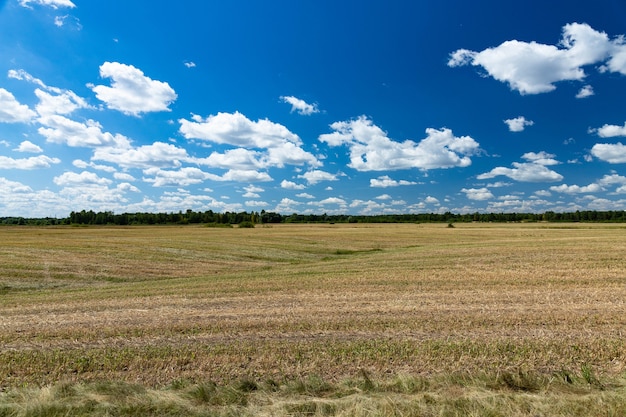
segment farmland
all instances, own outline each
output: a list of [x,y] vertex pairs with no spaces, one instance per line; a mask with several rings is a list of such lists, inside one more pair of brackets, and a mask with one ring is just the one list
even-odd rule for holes
[[[0,415],[38,415],[24,403],[68,411],[91,407],[84,414],[123,415],[130,405],[145,404],[144,414],[228,415],[552,415],[620,415],[626,411],[626,230],[620,224],[470,223],[447,227],[441,224],[285,224],[247,229],[194,226],[80,227],[0,227]],[[579,414],[564,413],[580,407]]]

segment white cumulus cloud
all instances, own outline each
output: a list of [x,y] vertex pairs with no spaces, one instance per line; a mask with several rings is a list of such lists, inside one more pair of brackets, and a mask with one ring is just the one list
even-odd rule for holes
[[512,168],[504,167],[497,167],[486,173],[477,176],[478,179],[490,179],[499,176],[505,176],[514,180],[522,182],[554,182],[561,181],[564,177],[560,174],[546,167],[560,163],[554,159],[554,155],[543,152],[536,153],[530,152],[523,155],[522,158],[530,162],[514,162]]
[[401,180],[400,181],[392,179],[391,177],[384,175],[386,176],[381,176],[375,179],[370,179],[370,187],[379,188],[395,187],[399,186],[408,185],[412,185],[416,184],[416,182]]
[[314,171],[309,171],[301,175],[298,175],[298,178],[302,178],[306,180],[309,185],[314,185],[320,182],[325,181],[334,181],[338,180],[337,175],[329,173],[324,171],[318,170],[312,170]]
[[39,153],[43,152],[42,148],[35,144],[27,140],[22,142],[21,142],[19,146],[15,150],[19,152],[32,153]]
[[251,185],[244,187],[245,192],[246,191],[243,195],[243,197],[250,198],[260,198],[260,193],[266,191],[261,187],[259,187],[251,184]]
[[554,192],[561,193],[571,194],[588,193],[598,192],[603,190],[601,186],[597,183],[593,183],[586,186],[570,185],[562,184],[558,186],[553,186],[549,189]]
[[44,116],[56,114],[68,114],[77,109],[86,108],[92,108],[85,99],[79,96],[72,91],[46,85],[43,81],[33,76],[24,70],[20,69],[18,70],[8,70],[8,77],[11,78],[32,83],[40,87],[35,90],[35,95],[39,98],[39,102],[35,107],[40,116]]
[[53,158],[43,155],[33,157],[16,159],[4,156],[0,156],[0,169],[10,169],[31,170],[36,169],[49,168],[53,164],[58,164],[62,161],[57,158]]
[[597,158],[606,162],[613,164],[626,163],[626,146],[619,142],[615,144],[602,143],[598,143],[593,146],[591,150],[591,154]]
[[39,98],[39,102],[35,107],[38,113],[42,116],[58,114],[61,115],[72,113],[74,110],[82,108],[90,108],[89,104],[82,98],[71,91],[62,91],[57,94],[51,94],[40,89],[35,89],[35,95]]
[[281,184],[281,188],[285,189],[296,190],[302,190],[306,188],[306,186],[302,184],[294,183],[296,182],[286,180],[282,180],[280,186]]
[[25,7],[30,8],[30,4],[32,4],[53,7],[51,8],[57,9],[61,7],[75,8],[76,6],[72,1],[68,0],[19,0],[19,4]]
[[92,160],[97,161],[103,161],[116,164],[125,169],[134,168],[140,168],[147,169],[154,168],[181,167],[183,162],[187,162],[189,158],[186,150],[164,142],[156,142],[150,145],[144,145],[133,148],[129,147],[125,148],[109,146],[97,148],[93,153]]
[[144,173],[151,177],[144,178],[144,181],[152,183],[154,187],[175,186],[187,186],[201,183],[210,178],[209,174],[195,167],[184,167],[177,170],[166,170],[159,168],[153,168],[145,170]]
[[102,127],[99,122],[90,119],[83,123],[77,122],[60,115],[41,116],[38,120],[43,126],[38,129],[39,134],[45,137],[48,142],[63,144],[73,147],[87,147],[114,146],[120,149],[124,149],[130,147],[130,140],[122,135],[116,134],[114,135],[108,132],[103,132]]
[[467,189],[463,188],[461,191],[466,194],[467,198],[471,200],[476,200],[481,201],[488,200],[494,198],[494,195],[486,188],[477,188],[479,189],[473,188]]
[[291,132],[284,126],[265,119],[254,122],[239,112],[231,113],[220,113],[212,115],[204,119],[195,115],[192,120],[180,119],[180,132],[188,139],[198,139],[210,141],[219,144],[225,144],[233,146],[252,148],[267,148],[280,146],[287,142],[300,145],[301,141],[297,135]]
[[596,31],[587,24],[571,23],[563,27],[561,41],[556,45],[552,45],[514,40],[506,41],[496,47],[488,48],[479,52],[464,49],[460,49],[450,54],[448,65],[454,67],[467,65],[480,66],[494,79],[508,84],[511,89],[523,94],[534,94],[550,92],[556,88],[555,83],[562,81],[582,81],[587,75],[582,67],[605,62],[607,71],[626,73],[626,49],[621,36],[611,41],[606,33]]
[[594,130],[600,137],[605,138],[611,137],[626,136],[626,122],[623,126],[606,124],[601,127],[597,129],[592,129],[592,133]]
[[300,206],[302,203],[292,199],[287,198],[283,198],[277,205],[274,210],[275,212],[284,213],[294,213],[299,211],[298,206]]
[[60,186],[92,185],[109,185],[112,181],[108,179],[100,177],[96,174],[88,171],[83,171],[80,173],[70,172],[66,172],[60,175],[61,176],[54,177],[53,182]]
[[534,122],[530,120],[526,120],[524,116],[520,116],[518,117],[504,120],[504,122],[508,127],[511,132],[520,132],[524,130],[526,126],[530,126],[534,125]]
[[415,168],[426,170],[440,168],[465,167],[471,164],[470,156],[478,152],[479,144],[470,136],[455,137],[450,129],[444,128],[440,130],[430,128],[426,129],[427,137],[417,143],[410,140],[399,142],[390,139],[384,131],[363,115],[355,120],[334,123],[330,126],[335,132],[321,135],[318,139],[332,147],[346,145],[350,151],[350,167],[360,171],[372,171],[397,170]]
[[301,99],[297,98],[293,96],[282,96],[279,98],[286,103],[291,104],[292,107],[291,112],[296,112],[302,115],[309,115],[320,112],[316,104],[310,104]]
[[197,139],[209,141],[217,144],[237,147],[221,154],[216,152],[209,157],[205,162],[210,165],[216,164],[221,167],[242,168],[242,165],[261,167],[283,167],[287,165],[307,165],[315,167],[321,166],[321,162],[312,154],[301,148],[302,142],[300,138],[284,126],[266,119],[252,121],[239,112],[231,113],[220,113],[203,118],[193,115],[192,120],[180,119],[180,131],[186,139]]
[[585,85],[580,89],[576,95],[576,98],[580,99],[592,96],[595,94],[592,86],[588,85]]
[[27,106],[18,102],[12,93],[0,87],[0,123],[29,123],[37,114]]
[[122,64],[117,62],[106,62],[100,66],[100,77],[111,79],[111,86],[98,85],[90,86],[98,99],[106,103],[108,108],[119,111],[129,115],[138,116],[142,113],[166,111],[170,111],[169,106],[177,97],[176,92],[165,82],[154,80],[148,77],[139,69],[131,65]]

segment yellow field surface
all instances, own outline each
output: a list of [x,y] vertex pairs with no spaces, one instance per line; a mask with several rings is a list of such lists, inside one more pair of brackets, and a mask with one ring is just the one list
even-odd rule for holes
[[363,374],[384,378],[399,375],[489,374],[531,372],[546,375],[592,372],[600,378],[624,376],[626,359],[626,230],[621,225],[536,223],[530,224],[457,224],[452,229],[440,224],[368,224],[276,225],[251,229],[194,227],[2,227],[0,235],[0,389],[30,384],[39,386],[60,381],[118,380],[156,387],[176,381],[230,381],[241,378],[286,380],[314,375],[333,382]]

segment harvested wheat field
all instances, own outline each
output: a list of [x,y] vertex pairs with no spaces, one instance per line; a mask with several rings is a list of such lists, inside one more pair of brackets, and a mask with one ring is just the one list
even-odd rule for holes
[[350,224],[275,225],[250,229],[183,226],[0,228],[0,415],[460,415],[626,415],[626,230],[623,225],[534,223],[528,224]]

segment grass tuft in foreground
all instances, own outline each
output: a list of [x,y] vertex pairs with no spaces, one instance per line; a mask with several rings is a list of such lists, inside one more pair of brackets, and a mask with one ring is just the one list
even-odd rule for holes
[[462,375],[435,376],[431,377],[400,375],[388,380],[375,380],[364,370],[359,377],[333,384],[313,375],[304,379],[283,382],[279,384],[274,381],[258,382],[246,379],[227,385],[220,385],[210,382],[187,384],[181,381],[161,389],[149,389],[134,384],[114,382],[74,383],[61,383],[45,388],[15,388],[0,394],[0,417],[117,416],[368,416],[490,416],[617,416],[626,415],[626,380],[603,381],[602,386],[588,383],[584,374],[569,373],[569,381],[558,375],[545,375],[523,372],[476,376]]

